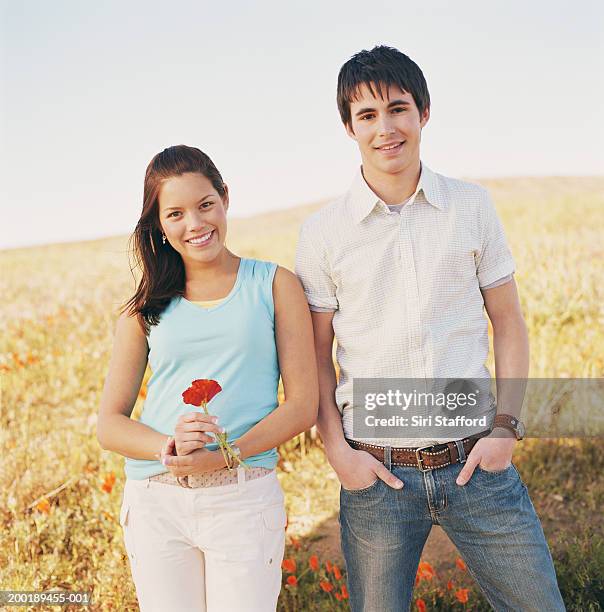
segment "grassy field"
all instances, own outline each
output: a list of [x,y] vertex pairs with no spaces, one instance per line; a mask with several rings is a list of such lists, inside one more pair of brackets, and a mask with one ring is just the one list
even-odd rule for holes
[[[0,342],[0,529],[0,587],[5,590],[63,589],[93,591],[93,610],[137,610],[136,601],[117,519],[124,479],[122,458],[99,448],[95,435],[96,414],[111,349],[113,329],[118,307],[134,290],[128,264],[126,237],[0,252],[2,307]],[[546,178],[482,181],[491,189],[517,264],[516,276],[531,340],[531,377],[604,377],[604,250],[601,235],[604,224],[604,178]],[[604,505],[604,452],[599,438],[531,440],[519,445],[515,461],[532,495],[554,555],[564,598],[570,610],[599,610],[604,604],[604,545],[601,509]],[[346,610],[343,570],[334,538],[334,517],[337,512],[338,485],[315,439],[308,434],[283,446],[279,475],[286,494],[289,518],[288,563],[280,606],[282,610]],[[313,205],[230,222],[228,244],[235,253],[275,261],[292,269],[299,223],[319,205]],[[452,556],[438,561],[425,559],[418,580],[417,595],[431,610],[486,609],[469,577]],[[565,405],[543,403],[538,418],[575,419]],[[143,388],[135,413],[141,411]],[[586,415],[596,422],[599,414]]]

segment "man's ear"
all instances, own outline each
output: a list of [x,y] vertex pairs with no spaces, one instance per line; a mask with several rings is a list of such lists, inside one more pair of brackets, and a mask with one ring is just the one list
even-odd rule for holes
[[223,204],[225,211],[225,213],[228,209],[229,205],[229,195],[228,186],[225,184],[223,184],[224,189],[225,193],[224,197],[222,199]]
[[351,121],[350,123],[346,123],[345,126],[346,131],[349,137],[356,141],[357,141],[357,138],[352,128],[352,126]]
[[420,127],[423,128],[427,123],[430,117],[430,109],[429,107],[425,109],[424,110],[420,119]]

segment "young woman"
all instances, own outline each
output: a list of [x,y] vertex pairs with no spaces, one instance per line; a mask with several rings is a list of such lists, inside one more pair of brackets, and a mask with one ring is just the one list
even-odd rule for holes
[[[133,236],[135,253],[142,271],[140,283],[118,320],[113,354],[101,402],[97,432],[101,447],[126,456],[126,480],[120,519],[141,611],[232,611],[261,612],[275,610],[280,584],[286,520],[283,495],[275,471],[278,445],[314,424],[318,405],[318,387],[311,320],[305,296],[295,275],[276,264],[238,257],[226,248],[228,189],[210,158],[198,149],[180,145],[166,149],[152,159],[145,174],[143,210]],[[211,416],[187,403],[191,396],[182,393],[199,379],[215,380],[221,389],[206,406]],[[148,362],[152,371],[141,420],[130,418]],[[214,435],[224,432],[245,467],[218,449]],[[277,391],[281,375],[286,400],[278,406]]]

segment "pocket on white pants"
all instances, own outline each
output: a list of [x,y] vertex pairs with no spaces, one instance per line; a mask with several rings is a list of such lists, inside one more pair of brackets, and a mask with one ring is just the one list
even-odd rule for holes
[[132,531],[131,524],[132,518],[131,507],[127,499],[124,499],[120,511],[119,522],[123,532],[124,545],[132,568],[134,568],[136,561],[136,557],[134,547],[134,539],[132,536]]
[[263,534],[263,560],[265,564],[270,566],[276,564],[280,567],[283,556],[285,541],[285,530],[287,518],[285,509],[283,503],[279,503],[265,508],[262,512]]

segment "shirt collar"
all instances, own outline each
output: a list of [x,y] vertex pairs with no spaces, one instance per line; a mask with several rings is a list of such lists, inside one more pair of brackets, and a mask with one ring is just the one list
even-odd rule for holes
[[[363,177],[362,171],[360,168],[349,190],[348,195],[355,222],[359,223],[365,219],[380,203],[385,206],[378,196],[373,192]],[[417,200],[417,196],[422,193],[426,202],[431,205],[440,210],[446,208],[446,203],[440,191],[437,177],[433,171],[430,170],[422,161],[419,182],[414,196],[408,205],[412,205]]]

